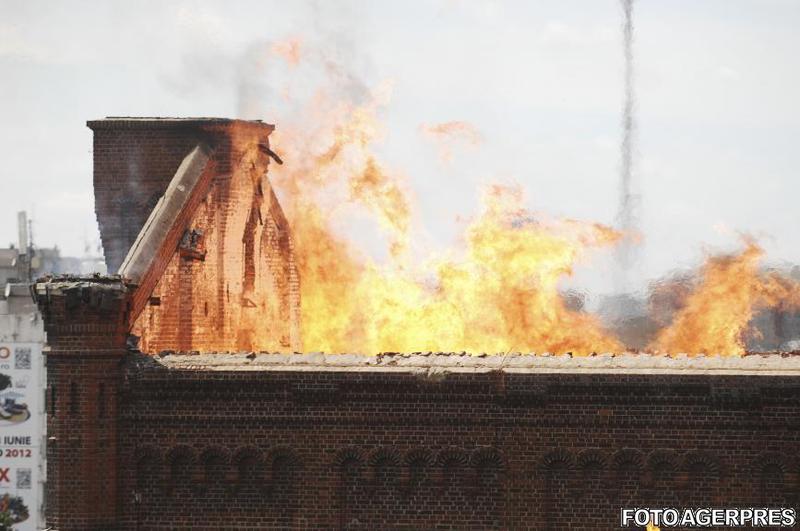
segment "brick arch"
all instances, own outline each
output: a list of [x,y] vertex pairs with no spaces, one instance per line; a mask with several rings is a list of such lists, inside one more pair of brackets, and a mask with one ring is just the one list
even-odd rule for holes
[[244,446],[237,448],[233,454],[231,461],[233,465],[237,467],[248,464],[263,464],[264,460],[264,456],[261,450],[253,446]]
[[543,469],[549,471],[557,471],[559,470],[568,471],[574,468],[575,461],[573,456],[570,452],[563,448],[556,448],[558,449],[551,450],[543,455],[540,464]]
[[288,465],[299,470],[303,468],[303,461],[292,448],[285,446],[279,446],[271,449],[264,454],[264,464],[273,468],[276,464],[283,465]]
[[439,451],[436,457],[436,463],[441,466],[451,465],[449,464],[465,465],[469,460],[468,453],[459,448],[449,447]]
[[172,466],[178,463],[191,467],[196,463],[196,454],[194,449],[187,445],[181,444],[172,447],[166,454],[166,461]]
[[409,465],[413,463],[420,463],[429,466],[433,464],[435,460],[433,454],[430,450],[423,448],[415,448],[406,452],[404,459],[405,464]]
[[388,447],[381,447],[372,451],[368,457],[367,462],[371,472],[371,479],[375,481],[391,482],[397,480],[400,472],[401,460],[399,453],[396,449]]
[[389,462],[398,465],[401,463],[400,453],[394,448],[390,447],[379,447],[370,452],[368,457],[367,462],[370,467],[374,467],[379,464],[385,462]]
[[265,473],[265,480],[271,501],[277,509],[285,514],[290,514],[297,510],[298,502],[296,494],[299,476],[304,467],[302,461],[293,449],[285,446],[279,446],[272,449],[266,453],[264,461]]
[[707,474],[718,476],[722,475],[722,468],[719,459],[711,453],[703,450],[693,450],[688,452],[683,456],[681,468],[690,475]]
[[137,448],[135,452],[135,459],[137,463],[148,461],[146,462],[161,464],[163,457],[161,450],[155,446],[151,445],[144,445]]
[[238,495],[255,496],[260,495],[260,491],[264,484],[264,457],[262,453],[258,448],[251,446],[245,446],[237,449],[233,454],[231,460],[235,473],[235,488]]
[[608,457],[601,449],[592,448],[582,450],[578,455],[576,459],[576,466],[584,473],[591,470],[602,471],[605,469],[608,463]]
[[710,452],[702,450],[691,450],[684,454],[680,463],[679,483],[682,499],[682,505],[709,506],[716,504],[718,494],[722,486],[722,468],[718,458]]
[[333,461],[335,466],[344,466],[346,463],[351,462],[363,463],[364,459],[361,450],[354,446],[349,446],[339,450],[336,454]]
[[352,476],[360,479],[364,463],[364,457],[360,449],[353,446],[349,446],[338,451],[334,459],[334,464],[338,469],[341,477]]
[[199,462],[204,463],[211,460],[220,460],[227,464],[229,463],[229,455],[228,451],[223,448],[215,446],[210,447],[205,447],[200,454]]
[[542,515],[543,521],[536,527],[546,529],[562,529],[570,527],[568,523],[562,520],[561,502],[565,499],[572,498],[575,494],[574,468],[575,464],[574,454],[562,447],[557,447],[544,453],[539,462],[541,477],[536,479],[540,490],[538,494],[542,501]]
[[135,478],[136,485],[138,490],[143,490],[149,485],[156,483],[160,480],[164,457],[161,452],[157,447],[150,445],[146,445],[138,448],[135,453],[135,461],[136,465],[135,470],[136,477]]
[[786,455],[781,452],[768,451],[762,453],[754,459],[752,465],[754,476],[756,477],[757,493],[761,498],[761,502],[765,504],[782,505],[787,504],[791,495],[788,478],[790,470],[789,461]]
[[172,493],[177,490],[184,491],[188,489],[195,481],[193,470],[196,463],[196,455],[194,450],[187,445],[180,444],[173,447],[168,451],[166,459],[168,464],[168,492]]
[[226,480],[226,475],[230,462],[229,453],[223,448],[214,446],[205,448],[200,455],[199,460],[199,464],[201,467],[201,474],[202,482],[206,484],[214,482],[222,482]]
[[644,467],[645,459],[641,451],[635,449],[623,448],[614,453],[612,460],[613,465],[616,470],[626,469],[628,468],[641,471]]
[[752,465],[753,472],[760,474],[764,473],[767,469],[778,469],[781,474],[786,474],[789,469],[788,460],[785,454],[781,452],[762,452],[753,460]]
[[501,453],[496,448],[490,447],[482,447],[473,451],[470,457],[470,463],[474,472],[474,484],[478,487],[491,487],[499,483],[505,470],[505,463]]
[[333,462],[338,479],[336,487],[336,492],[338,511],[339,528],[344,529],[348,528],[360,519],[364,509],[363,503],[369,491],[363,481],[363,471],[365,463],[364,456],[361,450],[353,445],[339,449],[335,456]]
[[430,468],[436,460],[430,450],[423,448],[414,448],[405,453],[404,460],[404,482],[411,488],[419,487],[425,483],[430,477]]
[[436,482],[447,487],[453,487],[463,484],[467,482],[467,477],[466,466],[469,461],[469,457],[466,451],[455,447],[448,447],[439,451],[436,457]]
[[499,469],[504,468],[505,464],[501,452],[497,449],[493,447],[481,447],[474,450],[470,456],[470,462],[474,467],[487,466],[494,467]]
[[670,472],[674,472],[678,470],[679,460],[677,455],[673,450],[663,449],[658,449],[651,451],[646,460],[648,471],[655,472],[662,469]]
[[645,501],[640,490],[646,459],[642,452],[636,449],[628,448],[623,448],[613,454],[610,463],[609,485],[605,492],[608,497],[623,506],[637,506]]
[[656,506],[675,506],[679,504],[678,487],[680,483],[679,473],[679,458],[673,450],[667,449],[655,449],[648,454],[646,461],[646,467],[641,483],[645,490],[646,499]]

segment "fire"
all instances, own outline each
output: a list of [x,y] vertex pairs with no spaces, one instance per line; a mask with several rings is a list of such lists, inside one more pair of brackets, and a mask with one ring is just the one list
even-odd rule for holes
[[[271,143],[288,163],[269,172],[290,221],[301,280],[303,350],[332,352],[437,351],[505,352],[510,350],[583,354],[622,349],[621,343],[606,334],[592,315],[568,309],[558,290],[558,283],[571,274],[573,265],[593,249],[611,246],[620,235],[603,225],[568,220],[552,220],[524,209],[521,189],[491,186],[484,196],[484,211],[466,228],[463,247],[432,256],[418,257],[410,248],[414,201],[402,173],[381,163],[375,149],[385,135],[378,115],[390,99],[389,85],[383,85],[358,104],[321,88],[302,111],[280,119]],[[362,255],[336,228],[351,223],[354,216],[369,214],[388,237],[387,262],[381,264]],[[476,129],[463,122],[450,122],[426,128],[434,136],[462,138],[471,143],[480,141]],[[326,62],[322,69],[333,74],[339,71]]]
[[371,263],[361,265],[353,259],[352,254],[323,227],[319,218],[295,227],[300,254],[303,312],[303,343],[306,350],[378,352],[461,351],[498,353],[513,350],[588,353],[594,350],[617,350],[622,346],[603,332],[593,316],[567,309],[557,289],[558,280],[570,274],[573,263],[589,248],[610,244],[618,238],[617,233],[605,227],[572,221],[537,221],[519,205],[521,197],[517,191],[493,187],[487,195],[485,211],[470,227],[467,233],[467,251],[462,260],[434,260],[428,267],[416,272],[397,263],[381,266]]
[[702,353],[726,355],[741,355],[745,353],[744,334],[756,310],[780,306],[800,307],[800,284],[775,273],[761,274],[758,266],[764,252],[753,240],[746,240],[744,250],[737,254],[709,257],[702,269],[699,283],[686,299],[682,308],[676,314],[670,326],[660,332],[651,346],[654,350],[671,353]]
[[484,213],[467,228],[467,253],[460,259],[433,260],[416,275],[405,268],[368,266],[354,291],[360,313],[354,320],[356,327],[345,339],[349,343],[361,330],[365,331],[361,349],[368,352],[391,351],[436,351],[505,352],[510,350],[588,353],[596,349],[610,350],[619,349],[619,343],[606,335],[592,316],[567,309],[557,289],[558,280],[571,273],[572,264],[589,248],[609,245],[619,236],[607,227],[571,221],[539,220],[522,207],[522,195],[518,189],[493,187],[486,193]]
[[[332,143],[322,156],[304,158],[315,161],[315,167],[297,172],[287,185],[296,192],[289,202],[300,268],[304,350],[337,352],[436,351],[506,352],[510,350],[588,353],[594,350],[618,350],[622,345],[605,333],[591,315],[568,310],[556,287],[588,249],[612,244],[620,237],[615,231],[600,225],[567,220],[549,220],[525,210],[521,190],[495,186],[486,191],[484,212],[466,229],[466,251],[459,257],[432,259],[416,268],[393,245],[390,264],[380,265],[368,260],[358,260],[353,249],[330,231],[330,223],[337,210],[328,211],[303,195],[304,187],[297,182],[326,171],[346,151],[356,146],[357,151],[367,146],[370,133],[353,134],[354,123],[371,123],[358,116],[363,109],[352,109],[355,116],[345,127],[333,127]],[[357,158],[355,168],[338,167],[350,187],[347,199],[364,205],[402,240],[408,229],[409,205],[401,189],[377,165],[374,157]],[[325,185],[335,188],[335,181]]]
[[[484,195],[483,210],[465,229],[462,246],[433,254],[418,252],[414,236],[415,203],[402,172],[382,162],[377,148],[386,136],[379,116],[391,98],[388,84],[372,92],[356,83],[350,73],[322,50],[302,50],[298,40],[273,45],[271,53],[302,69],[316,68],[324,81],[307,99],[308,104],[283,116],[277,108],[273,119],[279,124],[271,143],[288,163],[271,170],[270,176],[291,224],[301,281],[302,341],[304,351],[375,353],[389,351],[551,352],[584,354],[625,349],[619,340],[607,333],[592,314],[569,309],[559,291],[558,284],[572,273],[572,267],[595,250],[611,246],[630,236],[595,223],[555,219],[525,209],[522,190],[492,185]],[[660,332],[649,348],[667,352],[743,354],[743,335],[755,310],[800,301],[796,284],[775,274],[759,274],[760,247],[750,241],[739,255],[709,258],[694,289],[682,299],[671,324]],[[483,140],[477,129],[465,121],[423,124],[419,130],[437,144],[443,162],[451,159],[455,145],[476,146]],[[386,261],[368,259],[345,235],[347,226],[367,216],[376,221],[387,240]]]
[[467,122],[461,121],[450,121],[448,122],[433,124],[422,124],[419,129],[425,136],[436,143],[439,153],[439,157],[442,162],[448,163],[452,160],[454,148],[458,145],[478,146],[482,141],[482,136],[475,126]]
[[301,40],[296,38],[293,38],[273,43],[271,47],[271,53],[284,59],[289,66],[296,66],[300,63],[302,46]]

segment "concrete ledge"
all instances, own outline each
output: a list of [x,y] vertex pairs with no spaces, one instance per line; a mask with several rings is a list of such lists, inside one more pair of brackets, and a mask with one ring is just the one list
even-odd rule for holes
[[683,354],[672,357],[642,353],[604,354],[581,357],[565,355],[558,356],[515,353],[497,355],[454,353],[383,354],[379,355],[309,353],[305,354],[239,353],[219,353],[189,354],[164,353],[141,361],[140,368],[183,370],[232,371],[301,371],[358,372],[463,373],[489,372],[500,371],[508,373],[677,374],[752,375],[800,375],[800,356],[792,353],[753,354],[742,357],[704,356],[690,356]]
[[260,120],[246,120],[212,117],[115,117],[111,116],[104,119],[90,120],[85,123],[91,130],[108,129],[130,129],[141,128],[145,129],[164,128],[193,128],[211,126],[225,126],[234,124],[265,129],[270,131],[274,130],[274,125],[266,123]]

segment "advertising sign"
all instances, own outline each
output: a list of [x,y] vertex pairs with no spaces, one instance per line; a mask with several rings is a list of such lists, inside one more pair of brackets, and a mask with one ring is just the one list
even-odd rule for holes
[[20,531],[40,529],[44,462],[42,444],[44,429],[43,395],[45,386],[41,343],[0,343],[0,528],[4,524]]

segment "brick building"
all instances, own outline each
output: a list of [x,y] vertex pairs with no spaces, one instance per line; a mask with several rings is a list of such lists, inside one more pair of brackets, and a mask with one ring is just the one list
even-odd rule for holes
[[132,302],[132,332],[141,337],[143,350],[299,350],[299,283],[288,225],[266,175],[270,159],[269,136],[273,126],[259,122],[218,119],[169,119],[115,118],[87,122],[94,133],[94,180],[96,212],[109,273],[118,271],[138,286]]
[[[94,122],[96,204],[107,260],[123,276],[51,279],[35,285],[48,339],[48,450],[47,518],[53,529],[485,529],[611,529],[618,526],[620,506],[794,506],[800,493],[800,357],[771,356],[670,358],[642,355],[573,357],[392,354],[375,357],[313,354],[228,354],[223,351],[299,350],[298,282],[289,230],[265,174],[271,157],[267,124],[222,120],[111,119]],[[139,353],[128,337],[141,336]]]

